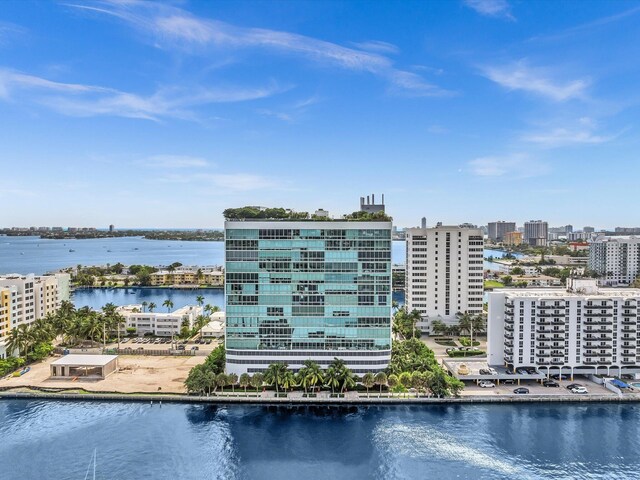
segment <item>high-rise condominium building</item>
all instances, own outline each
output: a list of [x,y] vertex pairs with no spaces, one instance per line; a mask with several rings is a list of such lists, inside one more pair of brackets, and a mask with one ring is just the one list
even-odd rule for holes
[[601,284],[611,286],[624,285],[628,285],[634,281],[640,274],[640,237],[632,236],[598,236],[590,243],[589,252],[589,268],[599,274]]
[[505,237],[507,233],[516,231],[516,222],[500,221],[495,222],[490,222],[488,225],[488,235],[489,239],[495,242],[503,242]]
[[533,220],[524,223],[524,231],[523,242],[532,246],[546,246],[548,238],[548,223],[540,220]]
[[515,232],[510,232],[506,233],[504,238],[503,243],[509,246],[517,246],[522,244],[523,240],[523,234],[520,232],[513,231]]
[[322,221],[254,220],[225,221],[226,362],[228,372],[237,373],[264,371],[273,362],[287,363],[291,369],[299,369],[305,360],[312,359],[325,368],[336,357],[344,360],[348,367],[358,373],[384,370],[390,361],[392,300],[391,295],[391,221]]
[[449,324],[455,322],[456,314],[467,312],[473,315],[482,313],[483,303],[483,253],[484,243],[481,229],[456,226],[444,226],[440,225],[432,228],[415,228],[407,229],[406,249],[406,272],[405,303],[409,311],[418,310],[421,314],[422,320],[419,324],[422,331],[429,332],[431,322],[437,319]]
[[489,293],[488,326],[488,362],[492,365],[505,365],[513,368],[534,367],[546,373],[619,375],[638,372],[638,310],[640,306],[640,289],[628,289],[598,288],[595,280],[579,279],[569,279],[567,289],[502,289]]
[[39,276],[29,275],[11,274],[0,276],[0,359],[4,358],[12,353],[6,351],[6,338],[12,329],[25,324],[31,324],[36,320],[56,311],[62,301],[69,300],[69,284],[70,276],[66,274],[60,274]]

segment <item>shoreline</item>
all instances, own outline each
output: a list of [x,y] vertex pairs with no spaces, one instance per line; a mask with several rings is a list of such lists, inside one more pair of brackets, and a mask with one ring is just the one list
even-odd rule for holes
[[0,391],[0,400],[33,399],[80,401],[154,402],[155,401],[171,403],[200,404],[230,404],[266,406],[286,405],[291,406],[346,406],[387,405],[422,405],[455,404],[490,404],[539,403],[549,404],[622,403],[640,403],[640,398],[634,397],[556,395],[552,396],[527,395],[498,397],[482,396],[469,396],[438,398],[417,398],[361,397],[357,399],[337,398],[305,398],[301,397],[279,398],[244,397],[240,396],[215,396],[207,397],[165,393],[102,393],[98,392],[90,393],[18,392]]
[[164,286],[143,286],[131,285],[129,286],[110,286],[112,287],[104,286],[84,286],[78,287],[74,286],[70,287],[70,292],[72,293],[78,290],[82,290],[84,289],[89,290],[102,289],[106,290],[119,289],[162,289],[185,290],[224,290],[224,286]]

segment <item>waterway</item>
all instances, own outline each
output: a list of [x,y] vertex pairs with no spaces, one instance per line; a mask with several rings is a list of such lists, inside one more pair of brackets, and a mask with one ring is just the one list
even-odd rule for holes
[[557,404],[344,407],[338,408],[187,405],[180,404],[102,403],[29,400],[0,400],[0,453],[1,477],[8,480],[83,479],[95,450],[97,454],[96,479],[260,479],[419,479],[636,479],[640,470],[640,407],[634,405],[604,404],[593,405]]
[[[25,237],[14,237],[0,236],[0,273],[40,274],[78,265],[97,265],[114,264],[120,262],[124,264],[168,265],[174,262],[179,262],[185,265],[222,265],[224,261],[224,243],[216,241],[179,241],[149,240],[139,237],[70,240],[41,239],[35,236]],[[393,263],[405,263],[405,242],[393,241],[392,246]]]

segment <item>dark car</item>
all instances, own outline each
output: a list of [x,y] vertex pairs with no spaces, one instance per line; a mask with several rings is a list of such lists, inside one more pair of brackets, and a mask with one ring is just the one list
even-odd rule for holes
[[567,380],[568,377],[566,375],[562,375],[554,374],[556,375],[551,375],[551,378],[555,380]]
[[185,350],[185,346],[183,345],[179,345],[177,348],[177,350]]
[[527,367],[526,370],[528,374],[536,374],[538,373],[534,367]]
[[517,368],[516,371],[516,373],[521,375],[528,374],[528,371],[524,368]]
[[529,389],[524,387],[520,387],[513,390],[514,394],[527,394],[529,393]]
[[583,385],[582,384],[574,383],[572,384],[568,384],[566,388],[569,390],[571,390],[578,387],[583,387]]
[[559,384],[552,380],[546,380],[541,384],[545,387],[559,387]]
[[479,373],[482,375],[488,375],[492,373],[487,369],[483,369],[485,368],[481,369],[480,368]]
[[505,381],[504,379],[502,383],[505,385],[513,385],[515,384],[515,380],[511,379],[506,379]]

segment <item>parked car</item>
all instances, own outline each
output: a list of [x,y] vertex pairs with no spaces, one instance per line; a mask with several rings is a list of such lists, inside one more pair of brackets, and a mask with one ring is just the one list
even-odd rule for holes
[[554,374],[556,375],[551,375],[551,378],[555,380],[566,380],[569,378],[565,375],[564,375]]
[[478,385],[482,388],[493,388],[496,386],[493,382],[489,381],[480,381]]
[[507,380],[503,380],[503,384],[508,385],[513,385],[515,384],[515,380],[511,379],[505,379]]
[[517,374],[523,375],[528,374],[528,371],[524,368],[517,368],[516,371]]
[[542,384],[545,387],[555,387],[555,388],[559,387],[559,384],[556,382],[552,380],[544,380]]
[[575,388],[582,387],[583,387],[583,385],[576,383],[572,383],[574,384],[570,384],[565,387],[569,390],[571,390]]
[[528,367],[524,369],[528,372],[526,373],[533,375],[538,373],[536,369],[533,367]]
[[127,343],[129,342],[129,338],[123,338],[121,341],[121,343]]
[[513,390],[514,394],[527,394],[529,393],[529,389],[524,387],[520,387]]
[[192,345],[191,350],[199,350],[199,347],[197,346],[193,346]]
[[212,343],[212,340],[211,339],[207,339],[206,342],[207,346],[208,345]]
[[493,375],[497,375],[498,373],[496,369],[492,367],[489,367],[488,369],[490,374]]
[[161,339],[160,338],[156,338],[154,341],[154,344],[159,344],[161,343]]
[[584,387],[583,386],[579,386],[572,389],[571,390],[572,393],[577,394],[588,394],[588,390]]
[[482,375],[490,375],[491,373],[489,369],[485,369],[483,368],[479,370],[479,373]]
[[185,346],[183,345],[178,345],[177,350],[185,350]]

